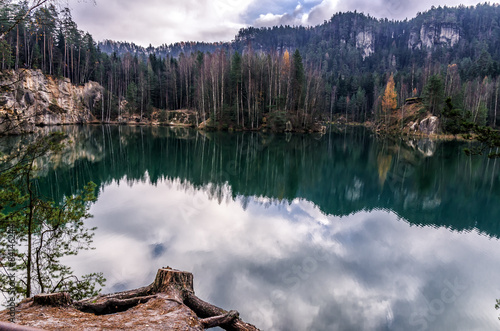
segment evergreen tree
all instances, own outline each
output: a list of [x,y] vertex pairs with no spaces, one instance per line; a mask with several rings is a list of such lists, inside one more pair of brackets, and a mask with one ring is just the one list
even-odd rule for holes
[[[35,140],[18,155],[9,155],[1,165],[0,174],[0,231],[2,235],[0,241],[0,251],[5,251],[7,234],[14,232],[18,247],[25,247],[15,251],[16,258],[14,265],[2,265],[4,271],[9,269],[22,277],[17,280],[16,293],[25,297],[30,297],[36,293],[51,293],[59,291],[69,291],[75,299],[97,295],[96,285],[104,285],[102,274],[94,273],[79,278],[75,276],[70,268],[62,264],[60,260],[65,255],[76,255],[80,249],[89,249],[92,239],[94,229],[86,229],[82,221],[91,216],[88,212],[90,205],[95,199],[94,193],[95,184],[91,183],[79,194],[68,197],[60,204],[45,199],[38,191],[36,183],[36,168],[35,163],[38,159],[60,151],[64,137],[62,134],[56,133]],[[5,290],[8,283],[8,274],[2,273],[0,277],[0,289]]]
[[424,88],[423,97],[424,104],[427,110],[432,114],[436,116],[441,116],[441,110],[443,106],[444,96],[444,88],[442,80],[440,75],[432,75],[427,83]]

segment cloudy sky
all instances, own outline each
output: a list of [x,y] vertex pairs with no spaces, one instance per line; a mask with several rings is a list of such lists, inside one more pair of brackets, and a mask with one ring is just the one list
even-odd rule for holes
[[133,42],[142,46],[168,44],[180,41],[232,41],[240,28],[251,26],[270,26],[283,24],[313,26],[328,20],[335,12],[356,10],[380,18],[398,19],[413,18],[417,12],[429,9],[432,5],[437,6],[475,5],[479,0],[304,0],[280,0],[276,1],[260,0],[104,0],[97,0],[94,5],[91,0],[68,0],[73,12],[73,16],[80,29],[90,32],[97,40],[107,39]]

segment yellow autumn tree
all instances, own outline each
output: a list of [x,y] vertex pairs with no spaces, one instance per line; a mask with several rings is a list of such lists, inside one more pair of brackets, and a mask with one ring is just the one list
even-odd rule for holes
[[[291,67],[290,56],[288,50],[285,50],[281,66],[281,79],[279,80],[279,84],[278,88],[280,97],[282,97],[283,103],[286,112],[289,108],[289,96],[291,85],[290,87],[291,81]],[[280,108],[281,110],[281,105]]]
[[282,74],[288,74],[290,71],[290,56],[288,50],[285,50],[284,54],[283,55],[283,59]]
[[390,113],[397,108],[397,93],[395,88],[395,84],[393,75],[392,73],[387,83],[384,94],[382,100],[382,113],[383,113],[385,117],[386,123],[387,125],[387,118]]

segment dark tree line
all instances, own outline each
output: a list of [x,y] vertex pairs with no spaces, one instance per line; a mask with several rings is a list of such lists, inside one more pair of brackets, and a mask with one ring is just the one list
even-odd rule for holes
[[[210,118],[218,125],[235,125],[242,128],[255,129],[261,126],[267,114],[272,114],[271,118],[292,117],[295,125],[306,127],[311,123],[321,102],[321,90],[323,86],[317,66],[311,63],[304,66],[301,55],[297,50],[292,56],[288,51],[269,53],[247,51],[242,55],[235,51],[217,49],[211,53],[196,52],[182,53],[177,57],[168,55],[163,57],[152,54],[148,56],[126,53],[120,56],[116,53],[108,54],[102,53],[90,34],[79,31],[67,8],[59,12],[53,4],[33,11],[17,28],[8,33],[0,51],[3,70],[23,68],[41,69],[45,74],[68,78],[75,84],[82,84],[90,80],[98,81],[107,89],[101,104],[93,110],[98,118],[107,121],[122,117],[130,113],[140,113],[140,117],[148,117],[155,109],[196,109],[200,123]],[[26,5],[3,6],[1,13],[3,21],[7,22],[26,12]],[[272,122],[282,125],[279,120]]]
[[[106,90],[103,100],[93,111],[97,118],[108,121],[134,113],[143,118],[163,110],[188,109],[195,110],[200,123],[209,118],[220,127],[230,126],[249,129],[259,128],[264,122],[281,129],[289,119],[297,127],[307,128],[315,119],[330,119],[341,116],[350,121],[376,120],[384,112],[382,101],[389,79],[393,77],[398,108],[402,106],[408,97],[424,96],[426,109],[437,116],[446,116],[446,99],[450,97],[455,117],[477,124],[497,126],[500,64],[500,6],[486,4],[473,7],[435,7],[411,20],[399,21],[380,20],[358,13],[338,13],[322,24],[311,28],[284,26],[269,28],[243,28],[231,43],[208,43],[186,42],[145,48],[132,44],[107,41],[98,45],[90,35],[79,30],[68,9],[59,10],[50,4],[33,11],[0,41],[0,66],[2,70],[26,67],[41,70],[46,74],[69,78],[74,84],[82,84],[90,80],[100,82]],[[12,21],[26,13],[27,3],[5,4],[0,11],[3,33]],[[434,36],[426,39],[424,31]]]

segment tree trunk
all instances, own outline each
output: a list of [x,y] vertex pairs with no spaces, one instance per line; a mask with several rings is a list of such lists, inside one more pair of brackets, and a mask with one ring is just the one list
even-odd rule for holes
[[25,295],[28,299],[31,295],[31,285],[32,253],[32,244],[33,228],[34,206],[34,198],[31,183],[31,176],[30,178],[32,163],[27,170],[26,179],[26,183],[28,188],[29,198],[29,204],[28,227],[28,242],[27,263],[26,290]]
[[493,127],[496,128],[497,113],[498,99],[499,85],[499,81],[497,78],[496,86],[495,101],[494,114]]

